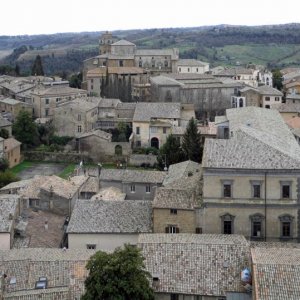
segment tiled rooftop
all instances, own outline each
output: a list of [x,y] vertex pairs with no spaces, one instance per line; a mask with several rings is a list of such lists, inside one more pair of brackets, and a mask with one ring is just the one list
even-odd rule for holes
[[133,119],[134,122],[140,122],[138,121],[146,122],[150,122],[152,118],[163,119],[179,119],[181,115],[180,113],[181,111],[181,104],[179,103],[156,103],[152,102],[154,103],[137,103]]
[[251,249],[253,264],[253,272],[255,284],[255,296],[257,300],[275,300],[279,299],[294,300],[300,299],[300,277],[298,276],[300,271],[300,248],[270,248],[256,247]]
[[93,135],[106,140],[111,141],[112,135],[111,133],[106,132],[99,129],[85,133],[82,134],[77,137],[79,138],[83,138],[91,136],[93,136]]
[[100,180],[111,181],[133,182],[140,183],[162,183],[166,175],[166,173],[161,171],[153,171],[141,170],[119,169],[102,169],[101,171]]
[[206,139],[204,148],[203,163],[203,167],[222,168],[272,169],[300,169],[300,149],[293,135],[277,111],[254,107],[247,107],[236,109],[227,109],[226,114],[229,121],[229,128],[233,136],[228,139]]
[[139,201],[135,200],[117,201],[105,201],[101,200],[97,201],[77,200],[73,211],[67,231],[69,233],[129,233],[152,232],[152,221],[151,217],[152,213],[151,201]]
[[178,59],[177,65],[180,66],[200,66],[200,67],[208,65],[210,63],[199,61],[200,60],[190,59],[180,59],[179,61]]
[[66,86],[52,86],[50,87],[44,88],[40,88],[34,91],[34,95],[48,96],[65,95],[87,94],[87,91],[85,90],[74,88],[73,88]]
[[195,192],[189,189],[184,190],[165,188],[158,188],[156,191],[155,196],[153,202],[153,208],[172,208],[188,210],[192,210],[198,205],[196,197]]
[[236,235],[212,235],[180,234],[143,234],[139,236],[138,246],[142,249],[142,253],[145,258],[145,266],[152,276],[160,279],[154,285],[155,292],[191,295],[225,296],[227,291],[238,292],[243,292],[240,280],[240,273],[242,269],[249,265],[249,245],[244,237]]
[[[67,299],[65,298],[55,298],[55,296],[61,296],[65,295],[74,299],[81,296],[84,290],[84,281],[87,276],[86,264],[91,255],[94,254],[94,250],[72,250],[33,248],[22,249],[4,250],[0,251],[0,269],[8,276],[5,282],[5,290],[4,299],[9,299],[15,297],[31,297],[25,299]],[[47,289],[39,290],[35,290],[35,284],[39,277],[46,277],[48,284]],[[10,285],[10,279],[15,277],[16,283]]]
[[14,218],[18,204],[19,198],[17,195],[0,195],[0,232],[9,232],[11,231],[11,227],[13,224]]

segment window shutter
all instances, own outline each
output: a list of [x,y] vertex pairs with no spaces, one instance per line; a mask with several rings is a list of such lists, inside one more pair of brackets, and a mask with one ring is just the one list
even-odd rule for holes
[[176,233],[179,233],[179,229],[180,228],[176,227]]

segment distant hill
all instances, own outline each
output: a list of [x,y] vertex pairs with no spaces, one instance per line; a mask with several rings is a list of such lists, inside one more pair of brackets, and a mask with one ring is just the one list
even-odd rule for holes
[[[116,31],[112,32],[116,37],[123,38],[133,42],[140,48],[171,48],[175,47],[180,49],[180,58],[196,58],[207,61],[213,65],[227,65],[246,64],[250,62],[261,64],[271,67],[282,67],[300,64],[300,24],[294,24],[262,26],[236,26],[228,25],[206,26],[190,28],[178,28],[135,30]],[[46,35],[0,36],[0,65],[9,65],[14,68],[17,63],[23,73],[28,73],[37,54],[42,56],[44,69],[47,75],[52,75],[64,72],[69,73],[79,72],[82,68],[82,61],[87,58],[98,54],[98,42],[101,32],[84,32],[80,33],[62,33]]]

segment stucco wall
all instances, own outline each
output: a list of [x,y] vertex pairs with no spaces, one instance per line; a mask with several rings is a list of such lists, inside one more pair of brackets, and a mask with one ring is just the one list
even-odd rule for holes
[[113,251],[116,247],[120,247],[127,243],[135,245],[137,244],[138,237],[138,233],[126,234],[127,233],[121,234],[117,234],[104,233],[102,234],[68,234],[68,243],[69,249],[86,249],[87,244],[96,244],[96,250],[109,251]]

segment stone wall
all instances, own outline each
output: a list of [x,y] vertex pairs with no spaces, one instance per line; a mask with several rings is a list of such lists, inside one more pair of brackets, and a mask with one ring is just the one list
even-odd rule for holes
[[28,151],[23,151],[24,160],[34,161],[55,162],[63,162],[74,163],[78,163],[83,159],[86,163],[91,162],[92,162],[92,159],[86,154],[72,153],[52,152],[29,151]]
[[176,214],[172,214],[170,213],[170,209],[162,209],[154,208],[153,211],[153,225],[154,233],[165,233],[165,228],[169,225],[176,225],[179,229],[179,233],[195,233],[196,231],[196,215],[194,210],[182,210],[178,209]]
[[142,165],[143,164],[148,164],[151,166],[152,166],[157,163],[157,157],[156,155],[148,154],[150,155],[142,154],[131,154],[129,158],[129,164],[134,166],[138,166],[138,167]]

